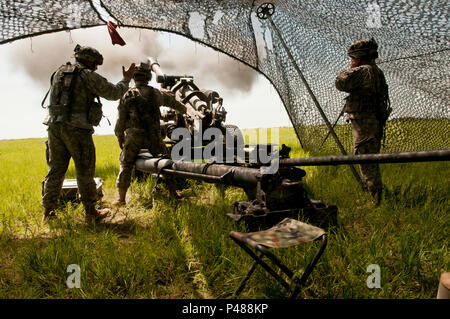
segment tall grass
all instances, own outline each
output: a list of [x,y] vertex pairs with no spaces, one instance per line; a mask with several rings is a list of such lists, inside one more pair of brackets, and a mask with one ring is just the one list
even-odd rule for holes
[[[226,216],[235,201],[247,198],[241,189],[189,181],[182,200],[176,201],[169,198],[166,190],[152,195],[155,182],[152,177],[131,186],[127,208],[113,209],[114,215],[107,222],[95,226],[84,223],[83,208],[75,203],[62,204],[58,211],[60,218],[52,223],[41,223],[41,183],[47,172],[44,139],[0,141],[0,297],[1,298],[229,298],[251,263],[251,259],[227,237],[230,230],[246,232],[245,225],[237,224]],[[366,193],[361,191],[347,166],[327,167],[310,167],[306,169],[305,186],[311,198],[321,200],[339,206],[338,224],[329,230],[329,242],[324,254],[299,297],[318,298],[435,298],[440,274],[450,269],[449,241],[450,233],[448,162],[382,165],[382,173],[385,186],[384,200],[380,207],[375,207]],[[115,180],[119,165],[118,158],[120,151],[113,136],[94,136],[97,153],[96,176],[103,178],[104,202],[107,207],[116,196]],[[266,273],[258,269],[242,293],[242,298],[279,298],[285,295],[283,289]],[[318,247],[314,244],[274,251],[286,264],[300,274]],[[292,129],[284,128],[279,132],[282,142],[292,147],[291,156],[306,156],[299,144]],[[378,264],[381,269],[381,289],[369,289],[366,285],[369,264]],[[81,288],[67,288],[67,267],[72,263],[81,267]],[[72,163],[65,178],[75,178],[75,171]]]
[[[421,150],[443,149],[449,147],[449,137],[450,119],[443,118],[437,119],[402,118],[388,121],[385,128],[385,140],[381,149],[381,153],[388,153]],[[331,154],[340,152],[332,136],[328,132],[328,128],[324,125],[316,125],[312,126],[303,126],[299,127],[301,136],[304,142],[304,146],[309,149],[315,154]],[[351,124],[337,124],[334,129],[345,149],[349,153],[353,153],[353,138]]]

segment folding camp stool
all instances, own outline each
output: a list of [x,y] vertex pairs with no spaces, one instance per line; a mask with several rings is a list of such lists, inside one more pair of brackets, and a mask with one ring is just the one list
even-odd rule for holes
[[[322,229],[299,221],[294,219],[286,218],[271,228],[263,231],[247,233],[242,233],[231,231],[229,235],[242,249],[254,259],[253,263],[235,291],[232,297],[237,297],[243,289],[258,264],[260,265],[282,285],[290,294],[290,298],[294,298],[300,292],[300,287],[305,285],[307,279],[314,268],[326,247],[327,241],[327,237],[326,232]],[[314,241],[321,238],[321,244],[299,280],[292,280],[294,273],[286,266],[271,252],[269,248],[286,248]],[[266,257],[286,275],[291,280],[290,284],[263,260],[262,257]],[[254,248],[258,252],[256,254],[250,247]]]

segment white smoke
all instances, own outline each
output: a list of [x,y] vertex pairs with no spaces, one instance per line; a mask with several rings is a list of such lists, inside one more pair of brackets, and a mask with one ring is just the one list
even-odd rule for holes
[[257,77],[257,72],[230,57],[196,43],[191,42],[189,45],[174,45],[171,49],[163,51],[157,59],[164,73],[172,75],[192,75],[197,86],[203,89],[210,89],[219,92],[219,94],[226,93],[230,94],[235,93],[245,93],[249,92]]
[[77,43],[83,46],[90,46],[95,48],[104,56],[104,63],[98,69],[98,73],[109,79],[118,80],[122,77],[122,66],[128,68],[131,63],[143,60],[149,55],[159,55],[161,48],[158,41],[158,35],[153,32],[142,33],[139,37],[139,31],[131,29],[117,29],[128,44],[124,46],[112,45],[106,26],[104,27],[72,31],[70,32],[59,32],[32,38],[27,41],[20,41],[11,52],[11,60],[17,68],[26,72],[30,77],[46,87],[49,85],[49,80],[50,76],[56,68],[68,61],[74,62],[73,54],[73,50]]
[[193,75],[195,83],[202,89],[209,89],[217,91],[221,94],[225,92],[230,93],[236,92],[245,93],[250,90],[258,74],[250,68],[238,62],[227,56],[188,40],[180,39],[180,36],[170,35],[142,29],[118,28],[117,30],[126,43],[126,46],[112,45],[106,26],[49,34],[15,42],[10,53],[11,61],[17,69],[22,70],[35,81],[44,88],[48,88],[50,76],[58,67],[68,61],[73,61],[73,50],[76,45],[95,47],[104,57],[103,65],[99,66],[97,72],[113,82],[120,80],[122,76],[122,66],[128,67],[133,62],[138,64],[149,56],[157,58],[163,71],[168,74],[175,75]]

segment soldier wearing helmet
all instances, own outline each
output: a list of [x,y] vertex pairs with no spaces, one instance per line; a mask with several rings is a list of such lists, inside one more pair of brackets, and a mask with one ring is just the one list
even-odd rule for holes
[[[135,86],[129,89],[121,99],[118,108],[118,117],[115,130],[119,145],[122,150],[120,156],[120,170],[116,182],[119,194],[119,198],[115,203],[116,206],[121,206],[126,204],[126,194],[131,182],[131,176],[134,165],[140,150],[143,149],[148,149],[153,156],[168,155],[168,151],[162,139],[160,129],[160,106],[164,106],[172,108],[184,114],[186,113],[186,107],[180,102],[175,99],[174,93],[168,90],[153,88],[147,84],[151,79],[151,72],[149,64],[145,63],[141,63],[136,69],[134,73],[134,78]],[[179,197],[175,188],[175,184],[173,180],[167,180],[167,185],[170,191],[175,197]]]
[[[346,99],[344,110],[347,114],[347,121],[351,121],[355,154],[379,153],[383,136],[383,130],[389,115],[391,111],[388,90],[388,86],[383,72],[375,63],[375,59],[378,58],[378,46],[373,38],[369,40],[360,40],[353,43],[348,50],[348,55],[351,59],[350,68],[342,72],[336,77],[335,83],[337,90],[349,93]],[[367,188],[375,199],[378,205],[380,204],[382,192],[382,183],[380,170],[378,164],[361,164],[359,166],[362,178]]]
[[98,125],[102,115],[99,96],[110,100],[118,100],[126,91],[133,76],[135,67],[133,63],[127,71],[122,67],[123,79],[116,84],[112,84],[96,72],[97,66],[103,64],[103,56],[94,48],[77,45],[74,50],[75,64],[68,62],[57,69],[51,77],[50,100],[48,107],[49,113],[44,122],[48,126],[47,159],[49,170],[43,184],[42,204],[45,209],[44,218],[54,217],[58,199],[70,159],[73,158],[76,169],[78,189],[86,212],[86,219],[97,221],[105,218],[108,212],[104,210],[96,210],[95,205],[99,198],[94,180],[95,166],[95,148],[92,137],[94,131],[93,127]]

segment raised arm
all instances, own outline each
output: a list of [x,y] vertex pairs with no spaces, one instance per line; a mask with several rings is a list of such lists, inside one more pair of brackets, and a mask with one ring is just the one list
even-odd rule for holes
[[133,63],[127,71],[123,66],[122,69],[123,75],[123,79],[116,84],[110,83],[107,79],[95,72],[90,70],[86,69],[82,71],[81,76],[88,89],[94,94],[96,95],[112,101],[120,99],[127,90],[135,69],[135,64]]
[[126,77],[125,77],[120,81],[116,84],[111,83],[105,78],[95,72],[88,70],[84,70],[81,75],[87,87],[93,94],[112,101],[120,99],[127,90],[131,79]]

